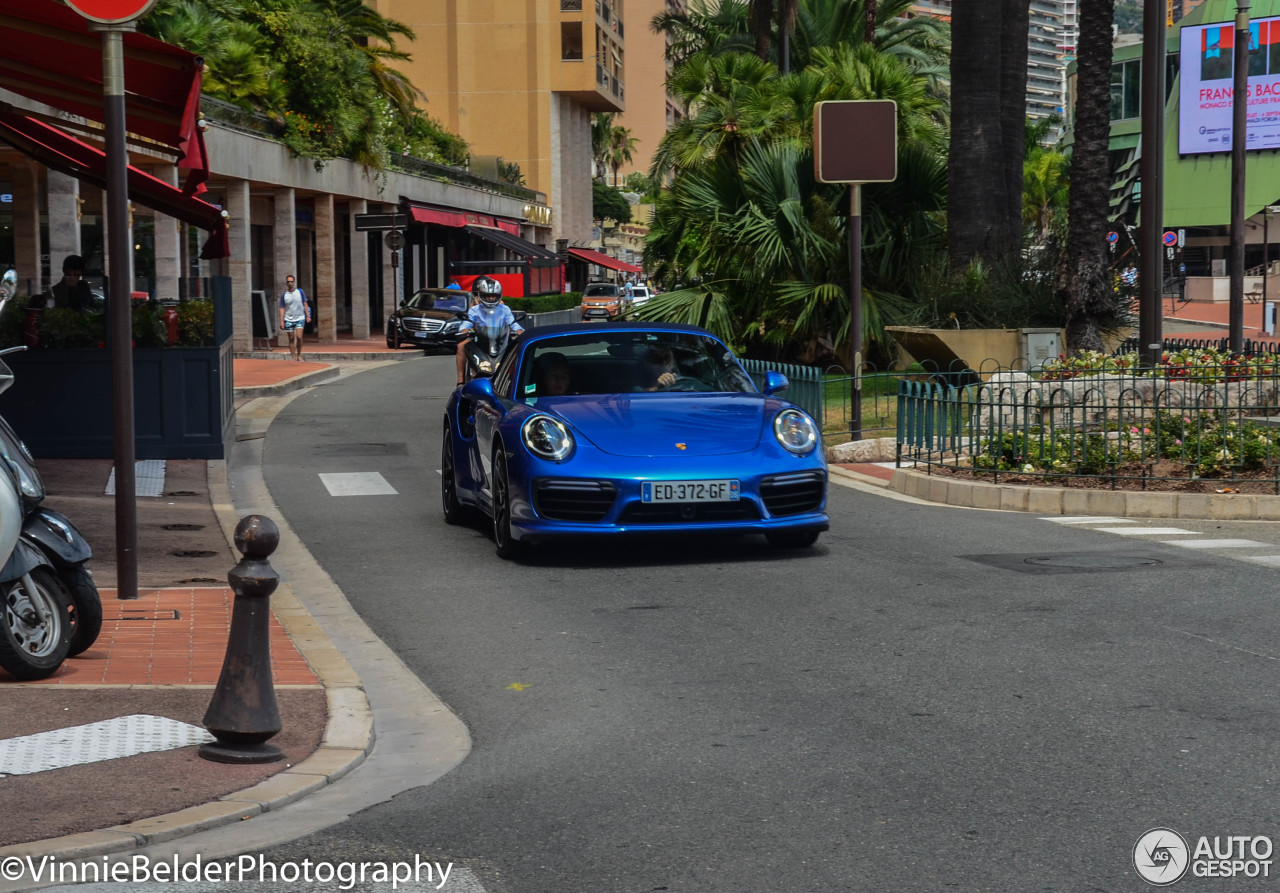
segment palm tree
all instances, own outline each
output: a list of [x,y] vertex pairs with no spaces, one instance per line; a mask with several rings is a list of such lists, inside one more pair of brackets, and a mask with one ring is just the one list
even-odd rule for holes
[[591,123],[591,138],[593,169],[593,176],[597,177],[603,181],[604,173],[607,168],[607,160],[613,128],[613,115],[609,113],[597,113],[592,116]]
[[615,189],[618,185],[618,174],[621,167],[632,162],[634,149],[639,140],[631,135],[631,129],[621,126],[614,126],[610,131],[607,156],[609,166],[613,172]]
[[1059,272],[1057,294],[1067,308],[1069,316],[1066,329],[1067,347],[1071,352],[1102,349],[1101,327],[1119,315],[1118,299],[1106,275],[1105,235],[1108,223],[1109,172],[1108,153],[1110,103],[1111,31],[1115,0],[1082,0],[1080,11],[1081,28],[1078,49],[1076,120],[1074,130],[1066,252]]
[[1021,247],[1022,171],[1025,154],[1025,107],[1029,0],[968,0],[953,7],[952,34],[955,48],[951,60],[951,125],[948,232],[952,265],[962,269],[976,259],[993,260],[1015,254]]

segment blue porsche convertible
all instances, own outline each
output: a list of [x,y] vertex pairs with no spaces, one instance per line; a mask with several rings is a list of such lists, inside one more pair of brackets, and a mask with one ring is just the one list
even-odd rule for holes
[[562,325],[529,330],[489,378],[474,379],[453,393],[445,413],[441,463],[443,512],[447,523],[457,524],[478,513],[491,519],[498,554],[509,559],[529,544],[553,538],[600,534],[761,533],[777,547],[807,547],[826,529],[827,470],[818,426],[803,410],[775,395],[788,386],[782,374],[768,372],[762,394],[723,343],[699,327],[646,322]]

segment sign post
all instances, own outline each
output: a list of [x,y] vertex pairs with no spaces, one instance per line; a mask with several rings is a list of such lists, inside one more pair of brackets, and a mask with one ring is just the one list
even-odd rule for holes
[[892,100],[821,101],[814,106],[814,143],[815,177],[821,183],[849,183],[849,221],[850,315],[849,332],[851,375],[850,398],[850,436],[855,441],[862,439],[862,283],[861,261],[862,227],[861,184],[896,180],[897,155],[897,106]]
[[109,284],[108,307],[108,338],[112,352],[116,538],[117,542],[117,591],[119,600],[137,599],[137,526],[131,300],[133,273],[128,197],[123,34],[136,28],[134,22],[151,8],[156,0],[67,0],[70,6],[91,22],[90,29],[101,32],[103,43],[103,117],[107,180],[108,265]]

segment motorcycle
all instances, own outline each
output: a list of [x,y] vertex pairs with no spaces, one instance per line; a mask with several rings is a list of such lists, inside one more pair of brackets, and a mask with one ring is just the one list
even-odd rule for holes
[[[100,594],[86,565],[93,552],[85,538],[65,516],[41,505],[45,491],[32,454],[7,421],[0,417],[0,458],[17,484],[21,514],[20,542],[36,552],[68,596],[71,633],[66,656],[78,655],[91,646],[100,634],[103,613]],[[0,350],[0,392],[12,382],[12,371],[1,359],[7,353],[26,348],[19,347]]]
[[[513,334],[509,325],[505,323],[498,304],[478,303],[474,309],[478,310],[478,319],[472,320],[471,336],[464,350],[464,382],[477,378],[491,376],[513,342]],[[466,313],[460,311],[459,316],[463,319],[468,318]],[[519,313],[514,315],[517,321],[525,314]]]

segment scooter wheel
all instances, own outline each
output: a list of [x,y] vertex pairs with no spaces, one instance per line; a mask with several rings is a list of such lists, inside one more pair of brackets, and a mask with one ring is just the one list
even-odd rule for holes
[[73,631],[67,656],[74,657],[91,647],[99,635],[102,627],[103,611],[100,595],[91,575],[82,564],[66,569],[59,577],[71,597]]
[[29,588],[21,579],[4,583],[0,589],[0,665],[16,679],[22,681],[46,678],[54,673],[66,658],[72,633],[70,597],[61,583],[44,568],[31,571],[30,579],[34,585]]

